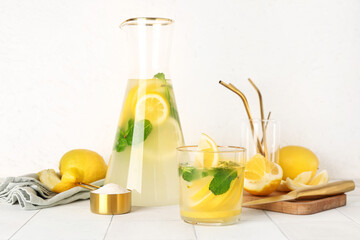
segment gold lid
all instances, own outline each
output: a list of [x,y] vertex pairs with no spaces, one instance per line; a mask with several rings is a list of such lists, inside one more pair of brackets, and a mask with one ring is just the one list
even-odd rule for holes
[[102,194],[94,193],[90,192],[90,207],[92,212],[98,214],[111,215],[122,214],[130,212],[131,208],[131,190],[127,190],[130,192],[119,194]]

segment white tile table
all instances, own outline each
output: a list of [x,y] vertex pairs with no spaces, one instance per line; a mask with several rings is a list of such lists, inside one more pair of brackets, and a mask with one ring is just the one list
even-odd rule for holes
[[348,201],[346,206],[316,214],[301,216],[284,214],[260,210],[244,208],[240,223],[234,225],[220,227],[196,226],[185,223],[180,219],[178,206],[153,207],[149,208],[134,207],[131,213],[112,216],[91,214],[89,207],[89,201],[87,200],[51,208],[33,211],[23,211],[16,205],[10,205],[0,204],[0,239],[99,239],[134,239],[145,240],[149,239],[158,240],[164,239],[169,240],[174,239],[189,240],[193,239],[216,240],[236,239],[247,240],[254,239],[279,240],[283,239],[298,240],[319,240],[323,239],[360,240],[360,181],[356,181],[357,187],[353,192],[348,193]]

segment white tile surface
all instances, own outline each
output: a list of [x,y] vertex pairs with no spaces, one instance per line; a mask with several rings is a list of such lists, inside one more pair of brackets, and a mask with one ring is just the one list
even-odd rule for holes
[[90,203],[87,201],[82,201],[82,202],[45,209],[40,210],[31,220],[14,235],[12,239],[90,239],[103,239],[112,216],[98,215],[91,213],[89,207],[85,207]]
[[280,225],[281,230],[285,233],[288,238],[292,240],[341,240],[360,240],[360,226],[355,223],[350,221],[346,222],[341,221],[339,222],[333,219],[332,221],[318,221],[314,222],[314,221],[309,222],[307,221],[291,222],[287,223],[285,222]]
[[150,208],[142,207],[132,207],[131,213],[127,214],[119,215],[114,216],[113,220],[114,222],[127,220],[125,221],[138,221],[136,220],[145,221],[155,221],[176,220],[181,220],[179,206],[177,205],[172,205],[174,206],[154,207]]
[[346,193],[346,195],[351,196],[360,196],[360,188],[358,184],[353,191]]
[[181,220],[161,221],[154,220],[148,221],[126,221],[124,218],[124,221],[113,221],[110,226],[107,234],[105,239],[116,239],[139,240],[191,240],[196,239],[194,230],[192,225],[185,223]]
[[345,216],[334,209],[326,211],[317,213],[309,215],[294,215],[275,212],[267,212],[268,216],[274,221],[279,224],[285,222],[299,222],[324,221],[324,222],[337,220],[335,221],[348,221],[348,220]]
[[347,196],[360,196],[360,187],[359,186],[360,184],[357,184],[354,190],[345,194],[349,195]]
[[242,212],[240,216],[241,221],[268,221],[270,220],[265,213],[265,211],[256,209],[248,208],[242,208]]
[[26,211],[20,210],[19,206],[15,205],[10,205],[0,204],[0,239],[8,239],[30,219],[39,211]]
[[35,211],[25,211],[16,206],[12,206],[0,204],[0,239],[21,239],[127,239],[157,239],[172,239],[187,240],[198,239],[202,240],[263,239],[318,240],[340,239],[345,240],[360,239],[360,196],[353,195],[348,198],[347,206],[311,215],[298,216],[245,208],[242,213],[240,222],[234,225],[219,227],[195,226],[185,223],[180,219],[178,205],[170,206],[146,208],[133,208],[132,212],[128,214],[111,216],[92,214],[89,208],[89,201],[80,201],[66,205]]
[[[338,208],[337,210],[349,218],[353,221],[359,224],[360,227],[360,202],[358,202],[358,206],[350,207],[352,208],[346,207]],[[359,238],[360,240],[360,235]]]
[[270,240],[274,239],[278,240],[287,239],[281,232],[275,224],[270,221],[266,222],[262,221],[261,222],[253,221],[240,221],[240,223],[234,225],[217,227],[201,226],[195,226],[196,233],[199,240],[217,240],[222,239],[231,240],[235,240],[243,239],[250,240],[255,239],[253,240],[263,239]]
[[347,203],[345,207],[356,207],[356,206],[360,207],[360,195],[358,196],[348,196],[347,199]]

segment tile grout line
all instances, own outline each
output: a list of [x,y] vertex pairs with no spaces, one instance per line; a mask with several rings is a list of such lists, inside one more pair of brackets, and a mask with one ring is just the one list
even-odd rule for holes
[[268,214],[267,211],[263,210],[263,211],[265,214],[271,221],[279,230],[283,235],[285,238],[289,240],[290,239],[287,235],[280,227]]
[[345,214],[341,211],[336,208],[337,211],[351,221],[358,225],[360,225],[360,223],[359,223],[350,217]]
[[109,224],[106,230],[103,240],[105,240],[109,229],[113,219],[114,215],[113,214],[110,220]]
[[195,240],[197,240],[198,239],[195,227],[193,224],[192,226],[195,237]]
[[8,239],[9,240],[13,238],[16,234],[17,233],[28,223],[31,219],[39,213],[42,209],[39,209],[36,213],[29,218],[24,224],[11,235]]

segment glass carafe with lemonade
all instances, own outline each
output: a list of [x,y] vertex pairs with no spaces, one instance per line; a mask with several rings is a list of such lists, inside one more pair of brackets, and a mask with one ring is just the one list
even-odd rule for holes
[[127,32],[129,46],[130,76],[128,80],[127,87],[118,125],[112,153],[105,182],[115,183],[132,190],[132,203],[136,206],[149,206],[175,204],[178,200],[178,176],[177,171],[176,148],[184,144],[183,137],[171,81],[168,67],[173,20],[164,18],[133,18],[125,21],[120,27]]

